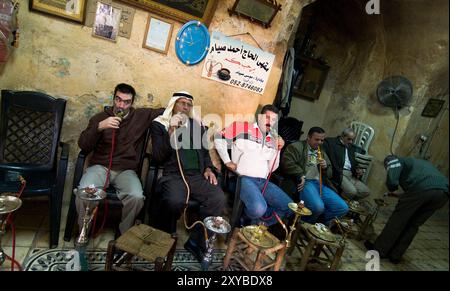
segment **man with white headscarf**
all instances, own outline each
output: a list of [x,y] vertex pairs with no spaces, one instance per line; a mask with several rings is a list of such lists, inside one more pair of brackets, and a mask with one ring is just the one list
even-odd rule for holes
[[[174,216],[177,220],[181,215],[185,205],[187,189],[182,177],[182,173],[190,189],[190,199],[197,201],[200,205],[199,214],[201,220],[209,216],[221,216],[225,203],[225,197],[223,191],[218,185],[216,177],[212,170],[213,166],[207,149],[202,142],[202,138],[207,131],[196,118],[193,108],[193,96],[187,92],[175,92],[163,114],[154,120],[151,127],[153,159],[159,164],[163,166],[163,175],[159,181],[162,190],[159,210],[160,214],[155,226],[167,232],[173,232],[175,227],[172,223]],[[184,247],[189,251],[201,262],[206,248],[205,244],[203,228],[195,227]],[[176,147],[178,149],[178,159]]]

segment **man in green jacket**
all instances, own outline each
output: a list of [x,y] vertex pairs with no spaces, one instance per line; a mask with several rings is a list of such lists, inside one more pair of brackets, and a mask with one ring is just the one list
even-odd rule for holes
[[[399,157],[392,155],[388,155],[384,161],[384,165],[387,171],[387,179],[386,184],[390,195],[400,198],[394,210],[381,233],[373,244],[369,241],[365,242],[366,249],[377,250],[381,258],[388,258],[391,262],[396,264],[400,262],[403,255],[413,240],[418,231],[419,227],[427,221],[437,209],[443,207],[448,200],[448,178],[441,173],[430,163],[424,160],[408,157]],[[398,194],[392,193],[398,189],[398,185],[404,190],[404,193]]]
[[281,168],[283,173],[287,178],[282,186],[285,191],[290,194],[298,195],[298,200],[303,200],[306,207],[312,211],[312,215],[301,219],[307,222],[314,224],[323,213],[323,223],[329,226],[332,220],[344,216],[348,211],[348,207],[344,200],[334,191],[326,185],[332,186],[328,179],[332,176],[331,164],[325,152],[318,153],[325,138],[325,131],[319,127],[313,127],[309,130],[307,140],[296,142],[289,145],[286,149],[281,160]]

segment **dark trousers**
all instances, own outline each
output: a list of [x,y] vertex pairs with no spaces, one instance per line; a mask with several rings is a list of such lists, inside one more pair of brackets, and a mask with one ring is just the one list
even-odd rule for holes
[[435,211],[445,205],[448,199],[448,194],[441,190],[427,190],[427,191],[411,193],[405,193],[401,195],[393,213],[390,217],[381,233],[375,241],[375,248],[379,253],[381,257],[388,257],[392,259],[400,259],[408,248],[418,231],[419,227],[423,224],[432,216]]
[[[185,174],[190,190],[190,199],[197,201],[199,204],[198,215],[201,220],[209,216],[221,216],[225,205],[225,196],[219,185],[213,185],[200,174],[191,175]],[[159,219],[163,222],[170,222],[179,219],[182,214],[185,205],[187,190],[185,185],[180,175],[178,174],[169,174],[164,176],[160,179],[162,194],[161,206]],[[203,227],[195,227],[191,237],[195,240],[203,241]],[[169,232],[168,228],[172,227],[166,225],[165,230]]]

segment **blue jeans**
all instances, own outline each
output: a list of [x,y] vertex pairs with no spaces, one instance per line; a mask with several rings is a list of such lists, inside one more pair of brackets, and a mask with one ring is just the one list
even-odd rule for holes
[[348,211],[348,206],[345,202],[339,195],[329,188],[325,186],[322,186],[322,197],[320,197],[319,182],[318,180],[306,180],[304,188],[299,194],[299,198],[304,201],[306,207],[312,211],[312,216],[303,216],[301,220],[311,223],[315,223],[320,215],[324,214],[323,223],[328,226],[334,217],[340,218],[345,215]]
[[240,198],[245,205],[244,212],[252,220],[252,224],[256,224],[259,222],[263,222],[269,226],[279,222],[273,214],[274,211],[281,218],[290,216],[293,212],[288,207],[288,203],[293,202],[291,198],[282,190],[274,184],[270,182],[268,184],[264,196],[261,193],[267,179],[259,178],[255,178],[246,176],[242,176],[241,181]]

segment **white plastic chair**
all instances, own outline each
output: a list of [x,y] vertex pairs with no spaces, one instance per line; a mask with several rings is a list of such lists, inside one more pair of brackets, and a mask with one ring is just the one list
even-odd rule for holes
[[368,153],[368,149],[371,143],[375,133],[375,130],[370,126],[361,122],[356,121],[352,121],[354,122],[351,122],[351,128],[354,130],[355,134],[355,140],[352,142],[356,145],[360,147],[366,151],[366,155]]

